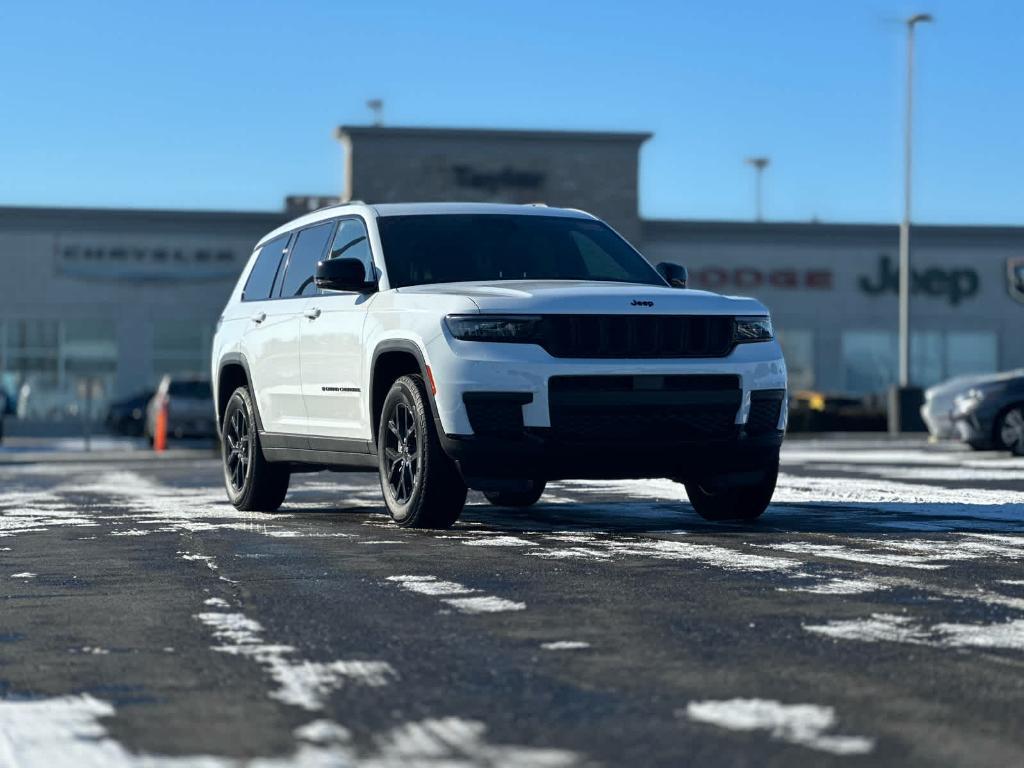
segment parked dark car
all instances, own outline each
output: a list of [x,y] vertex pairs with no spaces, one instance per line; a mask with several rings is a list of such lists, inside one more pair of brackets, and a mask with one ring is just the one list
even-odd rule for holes
[[150,390],[110,403],[105,422],[108,430],[115,434],[137,437],[143,436],[145,429],[145,419],[147,405],[154,394],[154,390]]
[[976,383],[954,401],[952,416],[960,438],[973,447],[981,449],[1009,450],[1019,456],[1024,456],[1024,370],[1016,370]]
[[208,379],[165,375],[146,408],[145,435],[152,442],[155,433],[157,416],[162,404],[166,404],[167,412],[167,433],[169,437],[216,438],[216,426],[211,383]]

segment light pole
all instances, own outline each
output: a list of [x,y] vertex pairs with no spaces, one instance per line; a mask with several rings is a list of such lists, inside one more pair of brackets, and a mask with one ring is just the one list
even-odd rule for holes
[[756,221],[761,222],[763,218],[762,180],[763,172],[770,162],[770,158],[761,156],[762,157],[751,157],[744,160],[755,169],[756,174],[755,187],[755,201]]
[[379,127],[383,125],[383,113],[384,103],[382,99],[377,98],[367,100],[366,105],[371,111],[373,115],[373,124],[375,127]]
[[906,19],[907,37],[906,91],[904,137],[904,196],[903,215],[899,232],[899,319],[898,323],[899,343],[899,387],[905,388],[910,386],[910,337],[909,316],[910,294],[910,233],[912,173],[912,128],[914,49],[914,34],[916,25],[933,21],[933,17],[926,13],[918,13]]

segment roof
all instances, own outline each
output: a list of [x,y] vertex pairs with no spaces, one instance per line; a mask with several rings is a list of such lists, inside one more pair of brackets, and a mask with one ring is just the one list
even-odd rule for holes
[[[899,224],[771,221],[655,219],[641,219],[644,241],[666,238],[672,239],[692,237],[711,238],[718,237],[731,240],[742,237],[763,242],[784,238],[814,241],[863,240],[897,239],[899,230]],[[1024,227],[1007,225],[917,224],[912,224],[913,237],[919,241],[966,242],[972,243],[984,240],[1012,240],[1024,238]]]
[[239,233],[250,237],[255,233],[277,226],[286,218],[282,212],[238,212],[234,211],[103,208],[0,206],[0,230],[103,231],[115,230],[175,232],[194,232],[197,228]]
[[463,214],[496,214],[579,218],[594,218],[591,214],[578,210],[529,204],[523,205],[491,203],[434,202],[422,203],[398,203],[370,205],[360,202],[350,202],[326,207],[294,219],[278,227],[261,238],[259,244],[296,229],[347,214],[355,214],[370,218],[394,216]]
[[478,138],[508,140],[582,141],[643,142],[654,135],[649,132],[577,131],[557,130],[548,130],[432,127],[380,126],[350,126],[343,125],[336,128],[336,138],[355,137],[430,138],[456,139]]
[[582,218],[594,218],[588,213],[574,209],[551,207],[541,204],[464,203],[460,202],[430,202],[426,203],[398,203],[380,204],[372,206],[380,217],[439,214],[485,214],[530,215]]

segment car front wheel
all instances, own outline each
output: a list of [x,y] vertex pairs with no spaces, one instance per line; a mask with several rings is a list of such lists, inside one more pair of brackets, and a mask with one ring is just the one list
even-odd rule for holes
[[415,374],[396,379],[384,402],[378,429],[378,456],[380,481],[385,502],[391,517],[399,526],[422,528],[448,528],[457,520],[465,503],[467,488],[455,465],[442,449],[431,415],[423,379]]
[[998,434],[1001,445],[1017,456],[1024,456],[1024,404],[1009,408],[1000,418],[998,424]]
[[756,482],[739,485],[721,487],[713,483],[705,483],[698,481],[685,482],[685,488],[690,502],[696,512],[704,519],[714,521],[739,520],[752,520],[757,518],[767,509],[775,489],[779,465],[775,463],[764,470],[762,478]]
[[531,506],[539,500],[545,490],[546,482],[542,480],[531,480],[528,490],[516,491],[490,491],[484,492],[485,498],[493,505],[501,507],[507,507],[522,508]]

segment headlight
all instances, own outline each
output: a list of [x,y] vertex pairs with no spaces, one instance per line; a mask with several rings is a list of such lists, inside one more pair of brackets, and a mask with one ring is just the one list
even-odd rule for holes
[[984,398],[984,394],[980,389],[972,388],[965,393],[957,396],[954,401],[954,412],[963,413],[973,410],[979,405]]
[[455,338],[462,340],[516,343],[538,343],[542,321],[542,317],[526,315],[490,316],[486,315],[448,315],[445,319],[446,326]]
[[773,338],[773,328],[770,316],[735,317],[733,340],[738,343],[765,341]]

